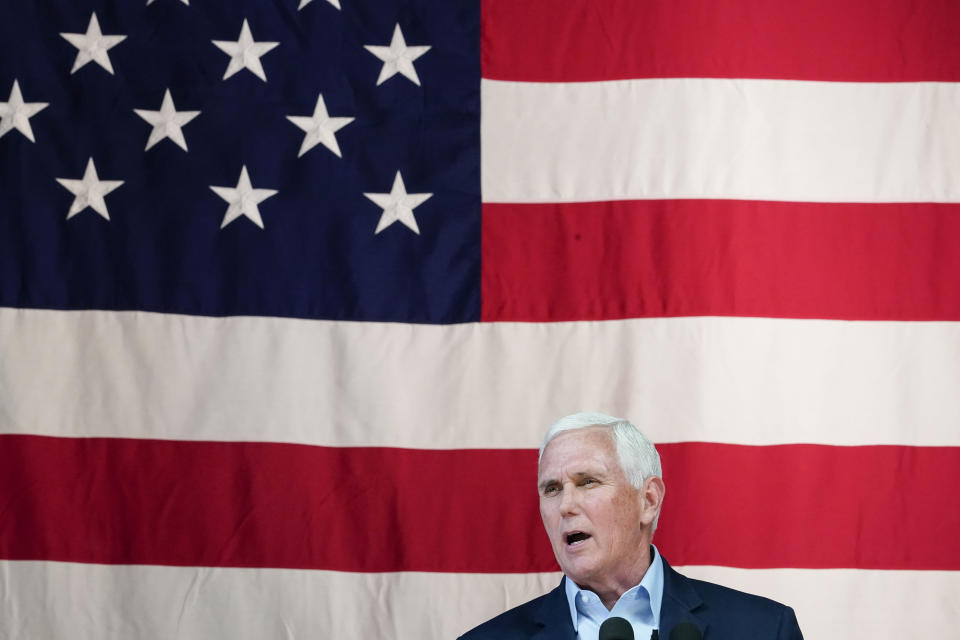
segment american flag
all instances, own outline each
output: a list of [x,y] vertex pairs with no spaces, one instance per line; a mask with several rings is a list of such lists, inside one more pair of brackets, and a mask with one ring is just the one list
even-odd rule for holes
[[898,0],[808,0],[804,2],[577,0],[46,0],[4,1],[0,13],[0,638],[449,638],[554,586],[560,575],[539,521],[535,483],[536,448],[548,423],[575,410],[599,410],[630,418],[660,446],[668,492],[655,543],[683,573],[778,599],[794,607],[807,638],[951,636],[960,607],[960,196],[960,3]]

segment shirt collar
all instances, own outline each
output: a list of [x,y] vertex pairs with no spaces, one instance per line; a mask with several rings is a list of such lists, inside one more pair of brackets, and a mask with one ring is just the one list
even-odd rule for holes
[[[655,546],[651,544],[651,550],[653,558],[641,581],[623,594],[609,614],[613,616],[620,603],[638,598],[640,589],[644,590],[649,602],[649,609],[647,613],[652,619],[653,626],[658,629],[663,593],[663,569],[662,560],[658,551]],[[564,581],[566,594],[571,618],[575,631],[579,632],[580,614],[577,603],[578,598],[583,594],[597,598],[596,594],[586,589],[581,589],[571,578],[567,577]]]

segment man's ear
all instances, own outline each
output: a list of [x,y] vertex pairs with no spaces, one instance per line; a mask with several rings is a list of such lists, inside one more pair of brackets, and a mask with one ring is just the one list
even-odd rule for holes
[[661,477],[653,476],[648,478],[644,482],[642,491],[643,505],[643,523],[646,525],[652,524],[661,507],[665,493],[665,485]]

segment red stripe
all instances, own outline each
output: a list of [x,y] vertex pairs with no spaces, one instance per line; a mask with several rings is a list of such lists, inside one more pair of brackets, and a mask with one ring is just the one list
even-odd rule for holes
[[673,0],[656,2],[636,0],[484,0],[482,12],[482,76],[502,80],[558,82],[658,77],[722,77],[854,81],[960,81],[960,37],[956,36],[960,17],[960,4],[954,0],[804,0],[800,2],[745,2],[741,0]]
[[960,320],[960,204],[836,204],[710,200],[660,200],[587,203],[483,204],[482,286],[484,321],[553,321],[675,316],[749,316],[867,320]]
[[657,541],[667,558],[677,557],[675,564],[734,566],[748,568],[773,568],[777,567],[942,570],[960,570],[960,499],[955,488],[960,480],[960,448],[884,446],[834,447],[815,445],[785,445],[765,447],[690,443],[661,446],[668,495]]
[[[366,448],[328,448],[286,444],[186,442],[115,439],[74,439],[0,435],[0,558],[106,563],[294,568],[369,571],[531,572],[556,569],[539,520],[535,488],[535,452],[526,450],[436,451]],[[960,484],[960,448],[785,446],[760,447],[688,443],[661,445],[668,490],[657,543],[672,563],[755,567],[853,567],[883,569],[960,569],[960,501],[954,487]]]

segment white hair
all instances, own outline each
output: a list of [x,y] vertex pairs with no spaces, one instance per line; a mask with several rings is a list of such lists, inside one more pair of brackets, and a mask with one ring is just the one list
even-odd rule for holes
[[[560,418],[548,430],[539,451],[538,464],[546,447],[552,439],[564,432],[588,428],[603,427],[611,433],[621,467],[631,485],[642,490],[645,480],[651,477],[662,477],[662,471],[660,457],[653,443],[635,426],[625,419],[596,412],[582,412]],[[655,531],[659,516],[659,510],[653,522],[653,528]]]

